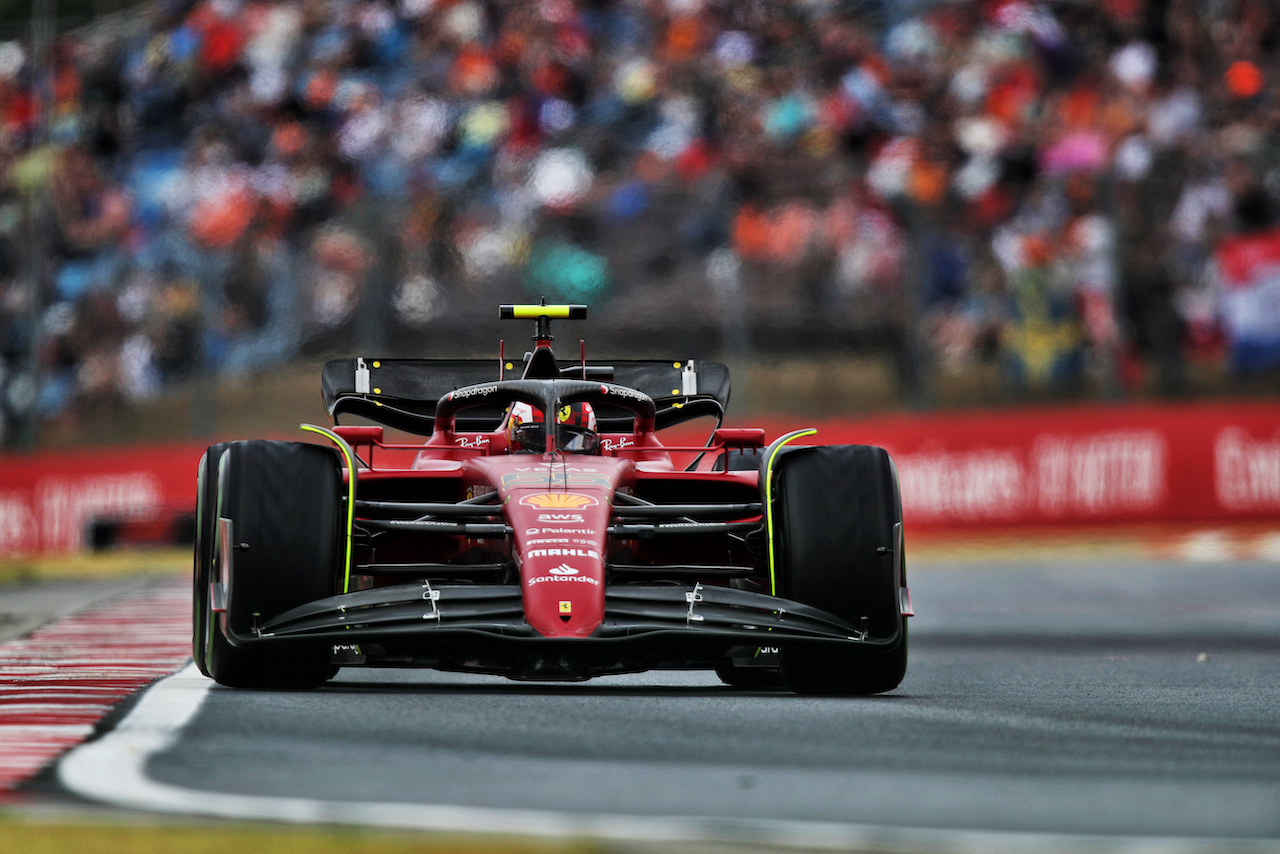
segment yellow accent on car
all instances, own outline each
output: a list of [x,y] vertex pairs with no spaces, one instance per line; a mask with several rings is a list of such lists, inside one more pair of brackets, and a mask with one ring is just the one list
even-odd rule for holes
[[776,562],[774,548],[774,528],[772,514],[772,483],[774,462],[779,452],[784,446],[797,439],[817,434],[816,428],[809,428],[798,430],[775,441],[774,445],[766,461],[765,471],[764,500],[765,509],[771,595],[778,595],[775,570]]
[[354,525],[354,515],[357,479],[354,453],[348,444],[339,435],[325,428],[303,423],[300,427],[303,431],[323,435],[335,444],[344,458],[348,467],[348,509],[345,540],[346,538],[343,593],[349,592],[352,561],[352,532]]
[[512,310],[512,317],[519,319],[544,317],[557,318],[569,318],[571,305],[513,305]]

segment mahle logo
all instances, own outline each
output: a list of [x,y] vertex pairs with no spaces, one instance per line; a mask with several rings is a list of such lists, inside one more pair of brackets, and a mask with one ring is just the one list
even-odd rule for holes
[[594,497],[573,493],[560,493],[539,493],[528,495],[521,499],[521,504],[547,510],[579,509],[584,507],[597,505],[598,501]]

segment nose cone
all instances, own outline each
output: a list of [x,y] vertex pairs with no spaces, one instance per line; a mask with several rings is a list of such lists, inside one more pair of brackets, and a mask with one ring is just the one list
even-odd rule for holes
[[588,637],[598,628],[605,617],[605,557],[614,495],[621,481],[630,476],[635,466],[630,460],[568,455],[554,459],[529,460],[516,455],[470,460],[474,477],[499,489],[505,519],[514,531],[512,553],[519,566],[525,616],[530,625],[543,636],[557,638]]
[[547,637],[584,637],[591,634],[601,623],[604,611],[604,563],[601,551],[593,546],[562,546],[532,547],[526,551],[521,573],[523,583],[526,618],[536,631]]
[[512,523],[515,530],[515,552],[519,561],[526,619],[535,630],[547,637],[587,637],[600,625],[604,615],[605,589],[605,543],[611,510],[609,493],[604,491],[521,491],[510,502]]

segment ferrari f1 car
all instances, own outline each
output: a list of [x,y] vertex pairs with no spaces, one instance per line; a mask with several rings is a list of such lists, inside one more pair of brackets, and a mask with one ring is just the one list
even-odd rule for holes
[[[500,317],[534,320],[533,349],[518,359],[470,360],[341,359],[323,367],[322,392],[333,426],[302,425],[318,442],[240,441],[212,445],[199,463],[194,579],[194,659],[204,674],[231,687],[316,687],[346,666],[419,667],[502,675],[515,680],[573,680],[654,669],[713,669],[730,687],[787,689],[806,694],[871,694],[895,689],[905,676],[910,599],[906,583],[900,496],[893,462],[881,447],[804,445],[816,430],[796,430],[767,443],[764,430],[722,427],[730,384],[726,366],[712,361],[615,361],[607,365],[558,359],[552,350],[551,319],[586,317],[586,306],[501,305]],[[658,432],[695,419],[715,423],[704,443],[663,442]],[[423,442],[388,442],[383,427],[427,437]],[[375,423],[341,426],[343,415]]]

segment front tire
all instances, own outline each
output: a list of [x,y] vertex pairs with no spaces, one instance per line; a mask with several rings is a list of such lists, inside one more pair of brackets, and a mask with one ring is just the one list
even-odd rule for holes
[[197,470],[196,522],[194,544],[193,587],[193,634],[192,653],[194,662],[203,675],[210,676],[207,661],[207,652],[212,624],[210,606],[210,583],[213,577],[214,543],[216,536],[218,464],[224,451],[229,447],[231,443],[219,443],[209,447],[200,460]]
[[233,646],[226,633],[250,637],[257,626],[291,608],[341,592],[342,547],[345,541],[342,477],[336,453],[329,448],[301,443],[253,440],[231,444],[220,460],[217,490],[218,517],[231,520],[232,555],[222,556],[220,538],[215,538],[215,558],[230,565],[226,591],[226,611],[220,616],[220,629],[212,633],[207,653],[209,674],[222,685],[241,688],[312,688],[324,683],[331,674],[331,648],[326,644],[309,647],[267,649]]
[[906,568],[901,546],[901,504],[894,465],[884,448],[854,445],[786,448],[778,455],[773,475],[774,555],[780,595],[822,609],[867,632],[869,639],[890,640],[889,644],[847,648],[793,647],[782,650],[782,676],[788,688],[800,694],[870,695],[895,689],[904,678],[907,662],[907,631],[900,598]]

